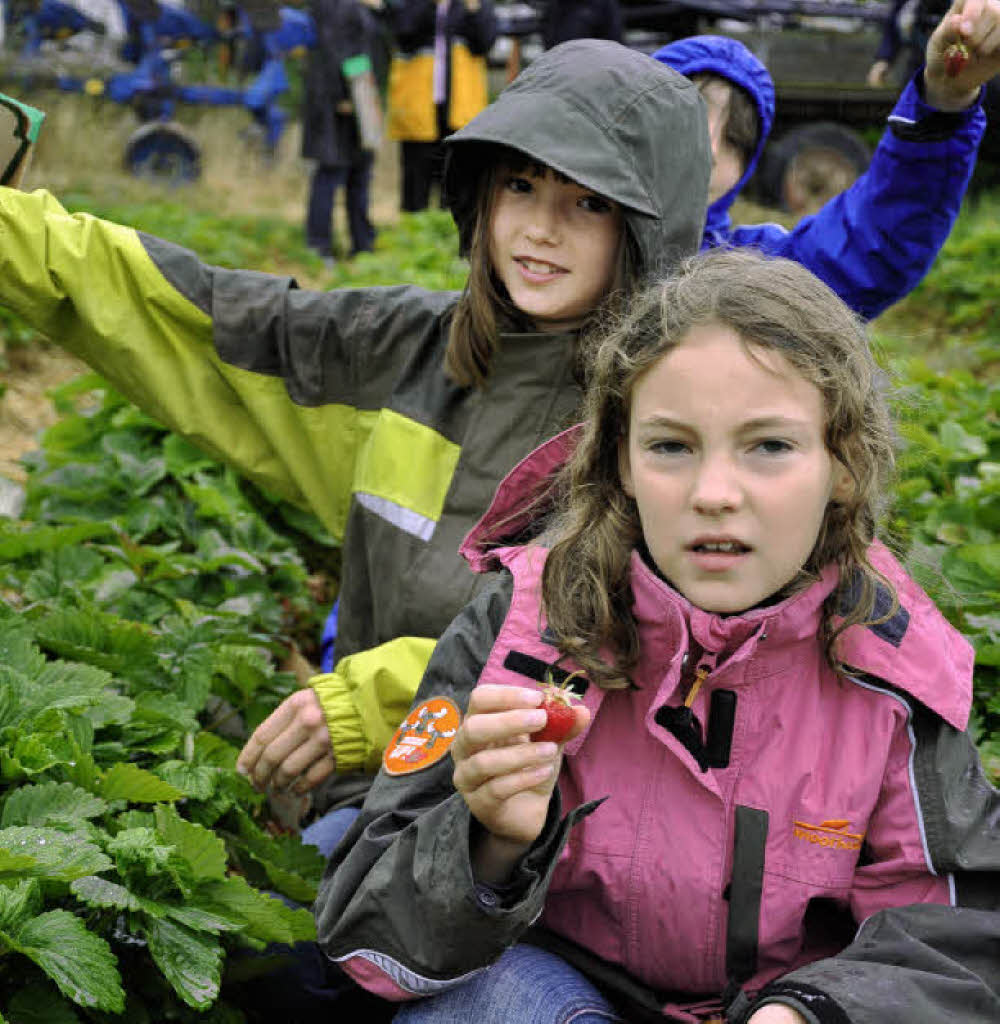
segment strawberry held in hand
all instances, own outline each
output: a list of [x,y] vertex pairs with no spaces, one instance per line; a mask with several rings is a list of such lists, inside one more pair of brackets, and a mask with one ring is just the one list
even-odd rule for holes
[[968,47],[963,42],[953,42],[945,49],[944,56],[945,69],[946,73],[949,77],[955,77],[963,70],[969,59],[970,55]]
[[548,741],[562,743],[574,727],[576,716],[572,701],[578,699],[565,685],[559,686],[549,682],[543,688],[544,699],[540,706],[546,713],[546,723],[540,730],[531,734],[530,739],[535,742]]

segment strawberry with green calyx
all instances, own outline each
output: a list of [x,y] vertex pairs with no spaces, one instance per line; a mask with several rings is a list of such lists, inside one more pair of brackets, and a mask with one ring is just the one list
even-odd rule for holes
[[566,678],[562,685],[555,684],[547,673],[543,693],[544,697],[540,708],[546,712],[546,723],[541,729],[531,734],[530,739],[535,742],[548,741],[558,743],[562,743],[572,730],[576,720],[576,714],[572,701],[580,699],[572,692],[568,685],[572,679],[583,673],[578,670]]
[[944,50],[944,62],[946,74],[950,77],[956,77],[963,69],[970,59],[970,51],[964,42],[953,42]]

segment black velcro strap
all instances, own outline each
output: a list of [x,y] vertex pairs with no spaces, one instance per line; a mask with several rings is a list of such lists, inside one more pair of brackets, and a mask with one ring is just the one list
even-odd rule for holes
[[726,960],[726,972],[731,981],[742,984],[756,973],[758,956],[760,910],[762,893],[766,841],[768,833],[769,817],[766,811],[737,805],[735,812],[733,862],[728,913]]
[[[520,651],[510,650],[504,659],[503,668],[526,677],[542,684],[549,682],[562,686],[572,673],[560,667]],[[577,697],[583,697],[589,686],[589,681],[579,675],[573,678],[569,688]]]

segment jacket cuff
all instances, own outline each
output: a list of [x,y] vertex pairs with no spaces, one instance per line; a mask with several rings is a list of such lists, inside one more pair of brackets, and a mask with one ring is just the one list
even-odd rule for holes
[[570,831],[575,824],[602,803],[603,799],[583,804],[562,817],[560,794],[558,788],[553,791],[546,821],[541,833],[532,846],[515,866],[510,881],[501,886],[490,886],[476,882],[475,887],[477,900],[483,908],[509,910],[522,903],[541,889],[546,890]]
[[785,1004],[798,1012],[811,1024],[851,1024],[850,1019],[839,1005],[825,993],[808,985],[777,981],[766,987],[752,1005],[748,1013],[748,1017],[760,1007],[773,1003]]
[[959,130],[972,122],[981,112],[983,92],[981,88],[977,101],[963,110],[951,112],[941,111],[927,103],[924,95],[923,72],[922,67],[906,85],[888,119],[890,129],[895,136],[905,141],[924,142],[946,141]]
[[369,745],[365,740],[364,724],[351,697],[351,691],[345,680],[336,671],[315,676],[308,681],[318,698],[325,717],[335,758],[335,771],[339,773],[367,771],[369,767],[366,763],[369,753]]

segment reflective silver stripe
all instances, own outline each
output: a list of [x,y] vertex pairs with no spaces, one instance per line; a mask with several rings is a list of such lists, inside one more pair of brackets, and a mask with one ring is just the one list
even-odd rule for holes
[[916,813],[917,823],[926,865],[932,875],[937,876],[931,857],[925,829],[923,814],[915,778],[914,764],[916,748],[916,740],[912,725],[912,710],[907,702],[897,694],[889,690],[878,687],[863,681],[855,677],[847,676],[850,681],[861,687],[884,695],[892,698],[902,705],[906,711],[907,719],[907,731],[911,744],[911,749],[908,761],[908,772]]
[[341,957],[330,958],[339,963],[356,958],[362,958],[370,962],[402,989],[421,996],[433,995],[461,984],[487,969],[478,968],[466,974],[447,980],[436,980],[423,977],[384,954],[370,949],[353,951]]
[[361,505],[379,517],[391,523],[405,532],[425,541],[430,541],[436,527],[436,520],[430,519],[385,498],[359,491],[354,496]]
[[951,906],[956,907],[957,905],[957,893],[954,873],[949,875],[948,876],[949,897]]

